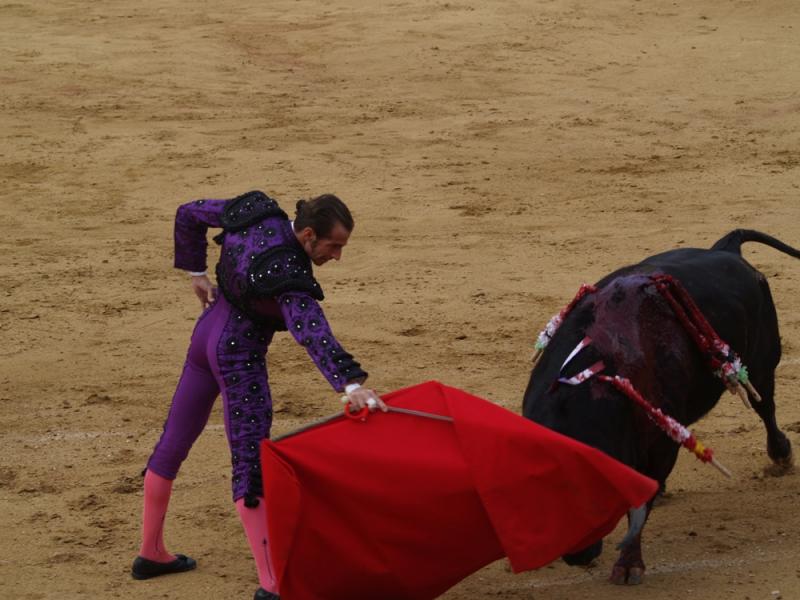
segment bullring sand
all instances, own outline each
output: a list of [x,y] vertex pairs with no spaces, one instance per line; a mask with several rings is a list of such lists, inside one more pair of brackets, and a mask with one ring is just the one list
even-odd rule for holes
[[[250,598],[256,585],[255,570],[229,496],[229,459],[218,406],[177,482],[166,535],[171,547],[199,559],[196,573],[145,582],[132,581],[127,571],[138,547],[141,469],[159,433],[198,308],[185,276],[171,268],[172,221],[177,204],[200,197],[228,197],[259,187],[291,208],[295,199],[331,190],[352,207],[358,224],[343,261],[318,271],[334,331],[371,373],[372,386],[385,391],[435,378],[519,411],[535,334],[583,283],[657,251],[684,246],[706,247],[734,227],[755,228],[800,247],[800,3],[776,0],[430,1],[363,2],[354,0],[33,2],[0,2],[2,254],[0,265],[0,440],[0,597],[18,600],[96,598]],[[716,600],[800,598],[800,478],[768,475],[763,426],[734,396],[726,395],[695,431],[736,474],[730,481],[684,454],[645,532],[646,583],[635,589],[618,588],[605,581],[615,557],[610,545],[592,570],[570,569],[561,564],[514,576],[498,561],[454,587],[443,598]],[[800,447],[800,261],[750,243],[744,255],[769,277],[783,330],[784,359],[777,372],[778,418],[796,447]],[[278,435],[338,409],[338,399],[288,335],[275,341],[270,361]]]

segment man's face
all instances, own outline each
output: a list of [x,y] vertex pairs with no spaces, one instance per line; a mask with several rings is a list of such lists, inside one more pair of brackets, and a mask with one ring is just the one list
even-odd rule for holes
[[322,265],[331,259],[340,260],[344,246],[347,244],[350,234],[344,226],[337,222],[328,236],[324,238],[319,238],[310,227],[305,228],[300,234],[300,240],[303,247],[313,263],[318,266]]

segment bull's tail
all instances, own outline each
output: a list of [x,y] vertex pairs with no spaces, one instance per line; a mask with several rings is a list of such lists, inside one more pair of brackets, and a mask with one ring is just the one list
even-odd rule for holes
[[741,255],[741,247],[743,243],[750,242],[756,242],[764,244],[796,258],[800,258],[800,251],[780,241],[773,237],[758,231],[742,229],[737,229],[727,234],[713,245],[711,249],[730,252]]

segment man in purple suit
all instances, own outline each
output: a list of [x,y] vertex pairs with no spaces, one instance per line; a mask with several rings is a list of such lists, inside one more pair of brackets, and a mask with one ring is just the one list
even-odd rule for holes
[[[313,275],[312,264],[319,266],[332,259],[339,260],[355,224],[349,210],[339,198],[331,194],[300,202],[293,222],[274,200],[256,190],[230,200],[199,200],[179,206],[175,222],[175,267],[190,272],[193,288],[204,309],[195,326],[185,363],[162,434],[148,462],[145,475],[142,544],[131,571],[136,580],[191,570],[197,563],[186,555],[168,553],[163,544],[163,524],[174,480],[191,447],[204,428],[217,395],[222,394],[225,428],[231,452],[233,497],[257,564],[260,585],[254,600],[276,600],[278,591],[269,556],[265,519],[258,507],[262,489],[259,455],[260,440],[269,437],[273,414],[265,357],[274,332],[288,330],[306,350],[317,367],[337,392],[345,392],[353,408],[387,409],[375,392],[361,385],[368,376],[357,361],[336,341],[319,304],[324,295]],[[214,240],[221,245],[220,259],[215,270],[220,296],[206,274],[207,228],[212,227],[224,229]]]

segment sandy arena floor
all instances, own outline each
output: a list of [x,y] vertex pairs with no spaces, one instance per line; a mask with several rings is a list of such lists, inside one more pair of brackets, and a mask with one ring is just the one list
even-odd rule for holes
[[[340,339],[372,372],[371,384],[382,392],[435,378],[519,411],[535,334],[583,283],[654,252],[681,246],[707,246],[734,227],[756,228],[800,247],[800,3],[777,0],[430,1],[274,0],[270,2],[15,0],[0,3],[0,62],[2,223],[0,287],[0,599],[252,598],[256,572],[229,496],[229,458],[218,407],[177,482],[166,535],[172,548],[195,555],[201,566],[194,574],[145,582],[133,582],[127,572],[138,547],[141,469],[160,431],[198,308],[184,275],[172,269],[172,219],[178,203],[201,197],[228,197],[258,187],[292,205],[300,197],[331,191],[347,200],[358,222],[343,262],[319,270],[328,315]],[[618,588],[606,581],[615,554],[608,549],[592,571],[560,565],[514,576],[497,563],[471,576],[443,598],[772,600],[800,598],[800,475],[768,476],[763,426],[731,395],[695,429],[737,476],[728,482],[684,453],[645,532],[646,583],[637,588]],[[751,243],[744,254],[769,277],[782,325],[784,358],[777,372],[778,418],[797,449],[800,443],[800,261]],[[277,435],[338,409],[338,399],[290,337],[282,335],[270,353]]]

